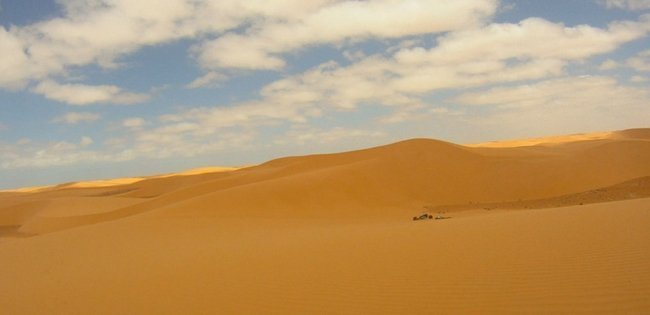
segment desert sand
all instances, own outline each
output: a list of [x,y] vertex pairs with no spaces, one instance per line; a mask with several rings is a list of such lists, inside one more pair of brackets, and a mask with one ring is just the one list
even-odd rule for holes
[[[283,158],[244,168],[211,168],[161,176],[85,182],[0,192],[0,306],[5,314],[152,314],[275,313],[291,314],[474,313],[619,313],[650,314],[650,128],[464,145],[428,139],[415,139],[353,152]],[[448,219],[412,221],[424,211]]]

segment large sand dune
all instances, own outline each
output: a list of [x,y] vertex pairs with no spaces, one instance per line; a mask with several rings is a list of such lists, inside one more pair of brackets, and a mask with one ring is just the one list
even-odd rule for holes
[[[465,146],[435,140],[415,139],[380,147],[343,153],[284,158],[241,169],[210,169],[153,177],[82,183],[0,192],[0,306],[10,314],[93,313],[459,313],[554,312],[577,313],[649,313],[650,305],[650,129],[634,130],[497,142]],[[411,217],[423,211],[444,212],[447,220],[411,221]]]

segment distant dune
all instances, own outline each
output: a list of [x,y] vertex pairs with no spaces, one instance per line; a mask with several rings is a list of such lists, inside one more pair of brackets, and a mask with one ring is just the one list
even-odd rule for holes
[[239,167],[203,167],[180,172],[153,176],[141,177],[135,177],[119,178],[103,180],[98,180],[75,182],[49,186],[39,186],[5,190],[0,190],[0,193],[9,193],[13,192],[22,193],[30,193],[75,188],[89,188],[108,187],[126,185],[148,179],[195,175],[228,171],[239,169]]
[[556,145],[574,142],[596,140],[630,139],[643,140],[650,140],[650,129],[628,129],[628,130],[609,132],[583,133],[577,134],[525,139],[498,141],[494,141],[470,145],[468,146],[477,147],[489,147],[500,148],[542,145]]
[[[60,313],[522,313],[650,313],[650,164],[650,128],[495,142],[464,146],[431,139],[414,139],[368,149],[341,153],[282,158],[245,168],[206,168],[175,174],[73,183],[0,192],[0,305],[9,314]],[[445,220],[411,221],[422,212],[445,215]]]

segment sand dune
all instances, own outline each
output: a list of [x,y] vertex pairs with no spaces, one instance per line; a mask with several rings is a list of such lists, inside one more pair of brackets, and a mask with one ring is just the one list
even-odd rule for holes
[[15,193],[31,193],[51,191],[55,191],[73,188],[89,188],[110,187],[126,185],[149,179],[164,178],[206,174],[224,172],[236,170],[242,167],[204,167],[184,171],[182,172],[151,176],[143,177],[131,177],[111,179],[76,182],[46,186],[38,186],[4,190],[0,190],[0,194]]
[[[379,147],[343,153],[282,158],[246,168],[213,168],[152,177],[87,182],[0,193],[0,304],[9,314],[58,313],[500,313],[645,313],[650,311],[650,184],[650,129],[631,130],[489,143],[467,146],[426,139],[415,139]],[[424,211],[444,211],[449,220],[411,221],[411,217]]]
[[609,132],[579,133],[580,134],[552,136],[536,138],[496,141],[487,142],[469,145],[467,146],[474,147],[499,148],[530,146],[537,146],[542,145],[546,146],[559,145],[567,143],[587,141],[598,140],[627,139],[650,140],[650,133],[649,129],[630,129],[621,131]]

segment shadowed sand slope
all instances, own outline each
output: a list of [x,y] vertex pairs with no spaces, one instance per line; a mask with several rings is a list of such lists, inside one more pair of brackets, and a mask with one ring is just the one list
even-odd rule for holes
[[502,202],[484,203],[462,204],[442,206],[433,206],[429,207],[434,211],[445,212],[443,213],[477,209],[489,210],[504,209],[537,209],[597,203],[640,198],[650,198],[650,176],[645,176],[614,185],[577,193],[548,198],[528,200],[521,200]]
[[[650,209],[650,130],[631,130],[463,146],[430,139],[415,139],[374,148],[342,153],[283,158],[243,169],[208,169],[154,177],[70,184],[0,193],[0,305],[10,314],[59,313],[452,313],[564,312],[569,313],[650,313]],[[410,221],[425,207],[450,211],[451,220]]]

